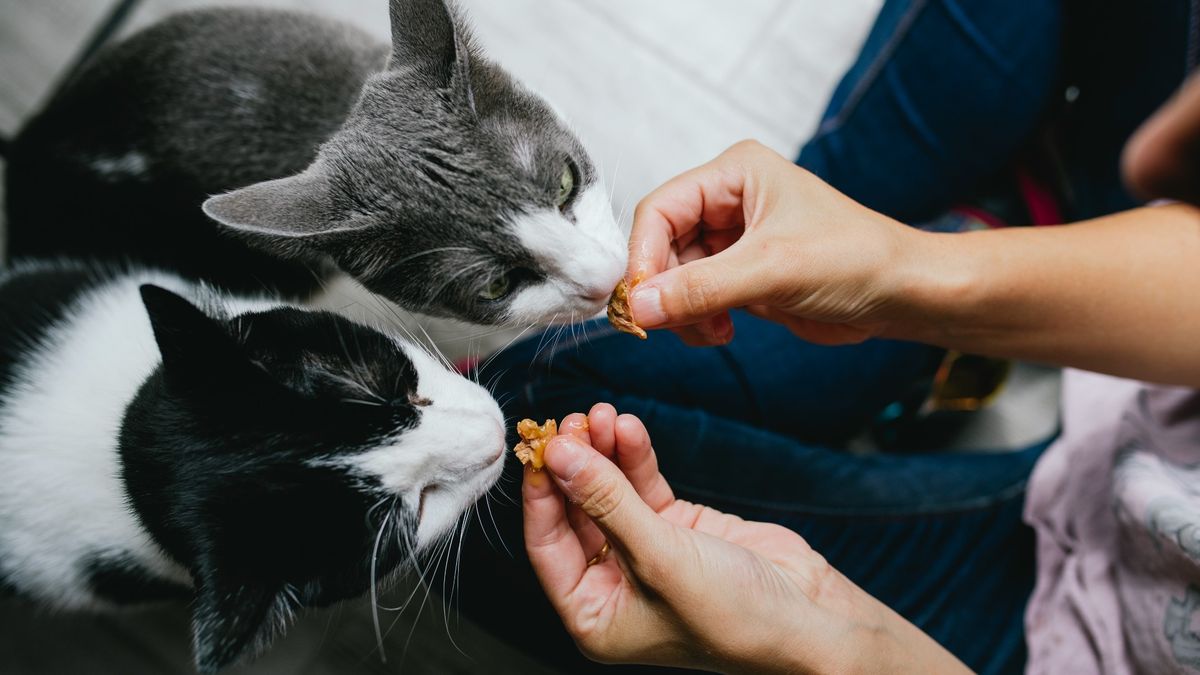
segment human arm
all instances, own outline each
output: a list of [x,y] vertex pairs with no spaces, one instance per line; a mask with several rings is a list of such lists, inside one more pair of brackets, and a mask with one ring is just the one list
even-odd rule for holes
[[[562,435],[547,448],[547,469],[539,474],[526,469],[523,491],[526,547],[538,578],[569,632],[587,656],[603,662],[679,666],[726,672],[818,673],[823,672],[966,673],[965,666],[915,627],[844,578],[792,531],[774,525],[751,522],[676,498],[660,472],[644,426],[634,416],[618,416],[610,405],[595,406],[587,417],[575,414],[563,420]],[[608,540],[614,551],[593,566],[587,562]]]
[[1021,228],[963,234],[935,234],[915,230],[863,207],[777,154],[755,143],[741,143],[706,165],[671,181],[642,201],[635,217],[629,276],[647,279],[630,294],[634,319],[645,328],[674,328],[691,344],[719,344],[733,338],[726,310],[740,307],[785,324],[803,338],[825,344],[845,344],[877,336],[917,340],[974,353],[1029,359],[1174,384],[1200,385],[1200,351],[1194,348],[1200,325],[1200,212],[1180,205],[1144,209],[1094,221],[1056,228]]

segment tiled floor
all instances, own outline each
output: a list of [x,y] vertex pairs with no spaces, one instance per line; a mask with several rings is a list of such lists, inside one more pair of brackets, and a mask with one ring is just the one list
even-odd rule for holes
[[[490,54],[557,105],[576,126],[612,183],[615,207],[627,216],[638,198],[671,176],[706,160],[740,138],[753,137],[792,156],[815,125],[825,98],[859,46],[880,0],[461,0]],[[427,610],[414,625],[411,609],[387,641],[391,661],[384,666],[374,654],[367,605],[358,603],[309,617],[261,663],[245,673],[538,672],[528,661],[464,623],[451,631],[468,658],[450,646],[440,613]],[[29,617],[25,607],[0,604],[0,672],[12,672],[5,664],[38,663],[37,672],[148,673],[180,672],[186,664],[185,614],[177,609],[112,619]],[[96,0],[0,0],[0,135],[10,136],[25,116],[38,105],[110,4]],[[1052,415],[1032,427],[1028,420],[1055,399],[1054,379],[1031,376],[1026,395],[1013,397],[962,439],[964,446],[980,447],[1039,434],[1053,424]],[[349,21],[387,39],[386,0],[259,0],[256,4],[308,9]],[[210,0],[144,0],[130,27],[143,26],[176,9],[217,4]]]

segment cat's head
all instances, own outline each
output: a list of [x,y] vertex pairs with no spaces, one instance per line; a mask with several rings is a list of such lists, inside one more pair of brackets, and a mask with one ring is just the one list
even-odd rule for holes
[[565,323],[599,313],[624,272],[628,252],[599,173],[578,139],[544,101],[521,86],[473,45],[462,18],[446,0],[391,0],[392,52],[386,68],[366,81],[359,101],[340,131],[321,147],[316,161],[303,173],[213,197],[203,207],[212,218],[257,246],[288,258],[327,258],[367,287],[407,308],[487,324]]
[[443,368],[423,351],[333,315],[281,308],[218,320],[168,291],[147,285],[142,291],[163,363],[143,386],[126,419],[120,439],[124,477],[138,515],[165,551],[191,571],[196,590],[193,626],[197,663],[202,672],[213,672],[260,650],[290,619],[295,610],[359,596],[415,560],[421,551],[442,540],[474,502],[498,480],[504,460],[505,429],[499,407],[482,387]]

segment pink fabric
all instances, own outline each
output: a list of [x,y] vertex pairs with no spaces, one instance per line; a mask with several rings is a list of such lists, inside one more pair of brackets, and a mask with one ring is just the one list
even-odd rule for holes
[[1038,582],[1026,614],[1030,673],[1200,673],[1200,396],[1193,390],[1149,386],[1109,377],[1071,371],[1064,382],[1063,434],[1037,465],[1031,480],[1025,519],[1037,530]]

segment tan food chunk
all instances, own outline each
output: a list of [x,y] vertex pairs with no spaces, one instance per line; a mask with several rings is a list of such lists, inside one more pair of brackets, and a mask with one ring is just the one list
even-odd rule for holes
[[524,419],[517,424],[517,432],[522,440],[513,448],[514,452],[523,465],[531,465],[534,471],[540,471],[544,466],[544,453],[549,441],[558,434],[557,423],[553,420],[547,420],[542,426],[530,419]]
[[640,282],[642,278],[638,277],[634,279],[632,283],[627,283],[623,278],[615,289],[610,300],[607,311],[609,321],[619,331],[633,335],[643,340],[647,339],[647,333],[639,326],[634,321],[629,303],[628,292]]

